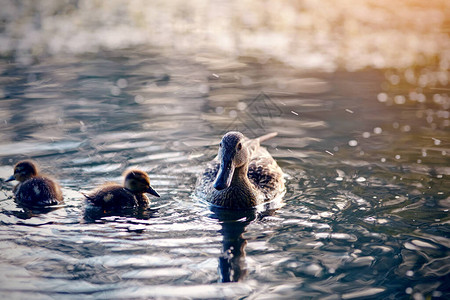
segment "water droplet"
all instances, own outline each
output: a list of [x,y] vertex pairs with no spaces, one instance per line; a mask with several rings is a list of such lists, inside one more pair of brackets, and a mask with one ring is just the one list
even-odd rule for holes
[[434,138],[432,138],[434,142],[435,145],[440,145],[441,144],[441,140]]
[[394,97],[394,101],[395,103],[400,105],[405,103],[406,102],[406,98],[402,95],[398,95]]
[[409,125],[405,125],[402,127],[402,131],[405,132],[409,132],[411,130],[411,126]]
[[406,79],[408,83],[413,84],[415,83],[415,75],[413,70],[411,69],[407,69],[404,74],[405,78]]
[[348,143],[349,146],[354,147],[358,145],[358,142],[355,140],[350,140]]
[[400,80],[400,77],[398,75],[392,74],[394,75],[389,76],[389,80],[391,84],[395,85],[399,84]]
[[237,116],[237,112],[234,110],[232,110],[229,112],[229,116],[232,118],[236,118]]
[[428,83],[428,79],[426,74],[424,74],[420,76],[418,82],[419,86],[424,87],[426,87]]
[[417,101],[421,103],[425,102],[426,100],[426,96],[424,94],[420,93],[417,95]]
[[379,93],[377,96],[378,101],[381,102],[386,102],[388,99],[388,97],[386,93]]
[[381,162],[384,162],[382,163],[386,162],[386,158],[381,158]]
[[381,134],[382,132],[382,128],[378,127],[375,127],[373,130],[375,134]]
[[299,115],[297,112],[293,111],[291,111],[291,113],[297,116]]
[[346,112],[353,114],[355,112],[349,109],[345,109]]
[[245,110],[247,108],[247,104],[244,102],[239,102],[237,105],[237,109],[241,111]]
[[113,96],[117,96],[120,95],[121,92],[120,88],[116,86],[112,86],[110,90],[110,91]]
[[397,154],[396,156],[395,154],[395,159],[399,160],[401,157],[401,156]]
[[224,108],[220,106],[218,106],[217,108],[216,106],[215,112],[220,115],[223,114],[224,110]]
[[433,97],[433,101],[438,104],[441,104],[442,102],[442,98],[440,94],[434,94]]
[[119,79],[118,79],[116,84],[117,84],[118,87],[122,89],[127,87],[128,85],[128,83],[126,79],[122,78],[121,78]]
[[363,138],[369,138],[371,136],[370,132],[365,132],[362,134]]
[[412,294],[413,290],[411,287],[409,287],[405,289],[405,293],[409,295]]
[[141,95],[136,95],[134,99],[135,102],[139,104],[145,103],[144,102],[144,97]]

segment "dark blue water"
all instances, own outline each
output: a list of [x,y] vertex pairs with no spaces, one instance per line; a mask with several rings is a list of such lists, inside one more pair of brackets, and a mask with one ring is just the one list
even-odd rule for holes
[[[446,298],[449,294],[448,216],[449,202],[448,96],[437,89],[422,89],[423,102],[412,99],[417,89],[411,84],[392,85],[384,72],[373,70],[356,72],[304,73],[275,62],[260,63],[250,58],[240,58],[236,62],[222,61],[220,69],[177,55],[165,55],[140,49],[87,55],[64,61],[50,58],[27,66],[2,61],[1,137],[0,152],[2,179],[11,175],[13,164],[22,158],[33,158],[63,186],[66,201],[62,207],[47,211],[30,210],[15,203],[11,196],[12,185],[2,182],[0,221],[1,295],[6,298],[128,298],[327,298],[331,299],[376,298]],[[215,212],[193,196],[194,185],[206,162],[214,157],[222,133],[236,128],[251,138],[274,130],[280,134],[265,144],[286,174],[287,191],[282,208],[259,213]],[[105,181],[121,181],[121,173],[129,167],[137,167],[149,172],[154,187],[163,197],[152,199],[151,209],[106,216],[86,209],[82,194]]]

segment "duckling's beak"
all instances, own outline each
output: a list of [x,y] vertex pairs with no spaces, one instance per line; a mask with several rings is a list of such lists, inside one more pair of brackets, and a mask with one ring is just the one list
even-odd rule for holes
[[150,185],[146,192],[157,197],[161,197],[160,196]]
[[15,180],[15,176],[13,174],[12,176],[5,180],[5,182],[9,182]]
[[222,190],[229,187],[234,173],[235,168],[233,163],[231,159],[222,159],[218,173],[218,174],[215,181],[213,185],[216,190]]

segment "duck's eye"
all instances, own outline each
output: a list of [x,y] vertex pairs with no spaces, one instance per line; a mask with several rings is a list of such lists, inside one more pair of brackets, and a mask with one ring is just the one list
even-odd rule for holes
[[242,144],[240,143],[238,143],[237,148],[239,150],[243,149],[242,148]]
[[222,147],[222,143],[220,143],[219,145],[220,149]]

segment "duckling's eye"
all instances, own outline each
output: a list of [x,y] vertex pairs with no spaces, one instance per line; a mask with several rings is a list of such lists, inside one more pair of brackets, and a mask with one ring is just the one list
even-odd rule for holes
[[222,143],[220,143],[219,145],[220,149],[222,147]]
[[237,146],[237,149],[240,150],[242,149],[242,145],[240,142]]

